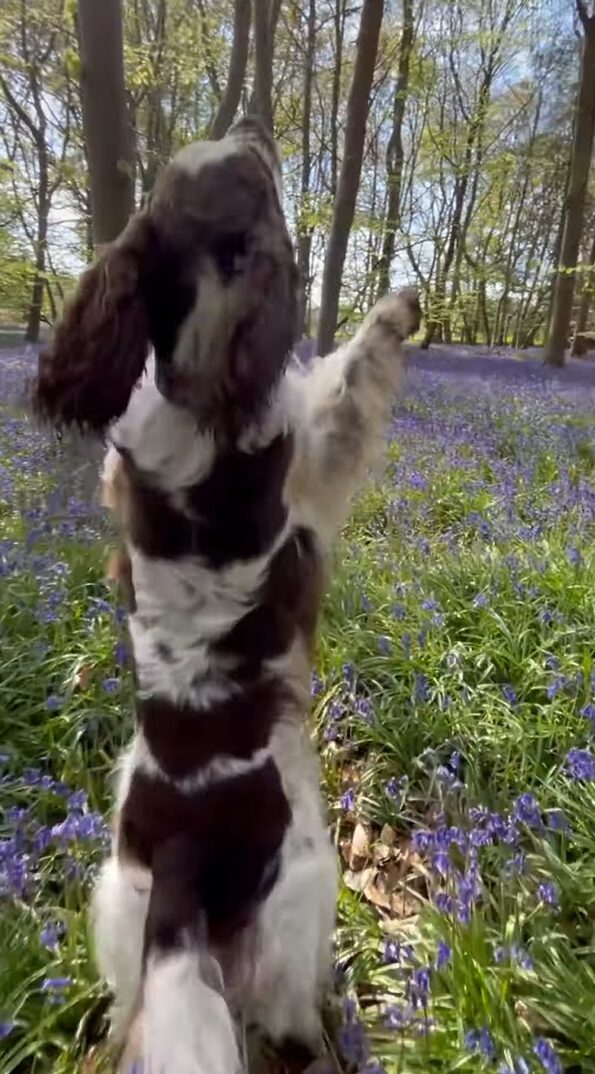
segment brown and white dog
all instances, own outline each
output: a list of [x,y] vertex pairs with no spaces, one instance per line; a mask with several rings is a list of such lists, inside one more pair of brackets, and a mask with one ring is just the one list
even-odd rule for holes
[[276,1042],[289,1037],[316,1049],[320,1039],[320,1000],[328,984],[336,895],[336,862],[324,819],[317,762],[306,729],[313,641],[329,550],[386,432],[401,367],[401,342],[420,322],[416,293],[407,290],[379,301],[350,343],[306,369],[288,361],[295,332],[298,278],[280,202],[280,171],[275,146],[258,123],[244,119],[220,142],[187,146],[164,171],[149,204],[85,275],[48,351],[40,359],[34,398],[37,412],[53,421],[110,430],[104,473],[105,498],[123,525],[131,568],[131,632],[137,689],[136,731],[120,770],[113,851],[101,873],[94,900],[98,963],[114,992],[113,1038],[124,1041],[140,1009],[146,1074],[233,1074],[242,1067],[235,1018],[260,1026]]

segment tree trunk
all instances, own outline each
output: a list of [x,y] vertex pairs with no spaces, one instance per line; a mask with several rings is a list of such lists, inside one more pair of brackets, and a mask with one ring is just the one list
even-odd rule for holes
[[563,366],[571,317],[577,261],[581,237],[584,206],[590,166],[595,126],[595,16],[588,16],[579,0],[579,12],[584,30],[579,89],[576,111],[568,196],[563,239],[559,266],[555,283],[552,314],[545,352],[545,363],[555,366]]
[[247,66],[249,40],[251,17],[251,0],[235,0],[233,36],[227,83],[211,127],[210,137],[215,140],[222,138],[233,121],[239,104]]
[[383,12],[383,0],[364,0],[357,43],[355,66],[347,104],[347,117],[344,149],[323,276],[321,304],[317,346],[320,354],[327,354],[333,347],[339,304],[341,279],[350,231],[354,215],[363,157],[365,130]]
[[334,31],[334,43],[333,72],[331,92],[330,141],[330,193],[332,198],[336,198],[338,174],[338,120],[341,86],[341,77],[343,57],[343,46],[346,11],[346,0],[335,0],[335,8],[333,17]]
[[393,106],[393,125],[386,152],[386,161],[388,196],[387,215],[381,256],[378,268],[378,295],[381,296],[388,292],[390,285],[390,269],[394,255],[395,239],[399,216],[404,155],[402,137],[402,128],[408,91],[410,60],[413,44],[414,27],[413,22],[413,0],[402,0],[403,23],[400,46],[398,71]]
[[306,30],[306,51],[304,69],[302,123],[302,157],[297,249],[297,259],[301,282],[300,321],[299,327],[300,335],[304,334],[307,329],[310,289],[311,285],[310,272],[310,264],[312,237],[312,228],[309,217],[310,213],[309,199],[311,175],[311,114],[312,86],[316,36],[316,0],[309,0]]
[[595,235],[594,235],[585,271],[579,308],[571,350],[571,356],[582,356],[588,351],[584,336],[586,332],[591,304],[593,296],[593,289],[595,262]]
[[45,285],[47,238],[49,214],[49,164],[44,132],[41,132],[38,142],[39,180],[37,222],[37,231],[35,247],[35,275],[33,280],[25,333],[25,341],[34,343],[39,340]]
[[81,39],[83,124],[89,159],[94,242],[98,245],[112,241],[123,229],[134,209],[133,169],[134,165],[133,140],[126,99],[123,64],[121,0],[79,0],[79,11]]
[[254,0],[254,36],[255,58],[254,90],[251,102],[251,110],[258,114],[269,130],[273,132],[273,118],[272,95],[274,38],[280,7],[280,0]]

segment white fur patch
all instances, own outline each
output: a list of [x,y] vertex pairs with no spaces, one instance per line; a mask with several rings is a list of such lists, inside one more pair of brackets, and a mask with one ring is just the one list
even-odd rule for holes
[[208,985],[201,977],[199,952],[190,948],[165,957],[149,956],[144,988],[144,1074],[237,1074],[242,1068],[234,1024],[223,996]]
[[[112,444],[130,451],[137,467],[149,473],[159,488],[172,491],[187,487],[202,479],[211,469],[215,454],[213,438],[209,432],[199,432],[195,420],[190,413],[170,403],[155,386],[153,366],[146,372],[137,389],[133,392],[126,412],[114,425],[109,433]],[[104,464],[104,478],[109,479],[114,467],[113,447],[111,457],[109,452]]]

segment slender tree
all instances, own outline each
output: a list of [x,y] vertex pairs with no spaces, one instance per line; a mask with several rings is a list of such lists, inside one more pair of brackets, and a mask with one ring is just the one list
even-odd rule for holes
[[576,107],[573,142],[564,228],[559,266],[555,282],[552,314],[545,354],[546,363],[557,367],[564,364],[572,310],[576,270],[582,230],[584,209],[595,130],[595,15],[589,13],[583,0],[576,0],[576,6],[583,33],[579,88]]
[[133,168],[134,164],[133,140],[126,99],[123,64],[121,0],[79,0],[80,37],[81,41],[83,121],[89,161],[94,242],[98,245],[112,241],[125,226],[134,208]]
[[276,28],[280,10],[280,0],[254,0],[254,44],[255,58],[254,87],[251,103],[251,110],[258,114],[269,129],[273,132],[273,113],[272,94],[274,45]]
[[388,193],[385,228],[381,256],[378,268],[378,296],[388,293],[390,283],[390,270],[394,254],[396,233],[398,225],[404,157],[403,137],[402,133],[409,83],[410,61],[414,37],[413,4],[412,0],[402,0],[402,29],[399,54],[399,62],[393,104],[392,127],[386,150],[386,166]]
[[228,75],[226,86],[219,103],[211,128],[210,137],[216,139],[222,138],[233,121],[239,104],[245,77],[247,64],[251,17],[251,0],[235,0],[234,9],[234,15],[233,36]]
[[312,234],[309,199],[312,167],[311,132],[312,88],[313,84],[316,37],[316,0],[308,0],[305,22],[305,48],[303,86],[302,131],[300,191],[300,201],[298,223],[297,258],[301,281],[300,333],[305,332],[307,325],[310,290],[310,269]]
[[355,65],[347,105],[346,129],[342,163],[339,176],[331,229],[324,268],[317,346],[320,354],[327,354],[333,347],[338,313],[341,282],[350,229],[353,221],[363,158],[365,131],[383,12],[383,0],[364,0],[356,49]]

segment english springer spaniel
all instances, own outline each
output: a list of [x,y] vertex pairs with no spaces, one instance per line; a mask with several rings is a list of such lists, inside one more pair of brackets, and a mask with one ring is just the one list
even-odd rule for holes
[[380,300],[347,346],[305,368],[288,360],[294,340],[297,303],[297,273],[280,200],[280,170],[275,145],[256,120],[241,120],[221,142],[187,145],[163,172],[151,200],[81,279],[78,291],[39,364],[34,400],[38,413],[53,421],[110,431],[104,474],[105,499],[122,523],[130,567],[131,627],[137,693],[136,731],[120,767],[113,850],[99,877],[94,902],[98,961],[115,995],[111,1032],[120,1043],[139,1025],[146,1074],[235,1074],[243,1067],[236,1023],[258,1025],[275,1042],[289,1037],[316,1050],[320,1041],[320,1003],[329,978],[336,895],[336,861],[325,823],[317,761],[306,727],[313,641],[331,544],[386,433],[401,367],[401,341],[420,323],[417,296],[410,289]]

